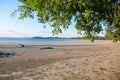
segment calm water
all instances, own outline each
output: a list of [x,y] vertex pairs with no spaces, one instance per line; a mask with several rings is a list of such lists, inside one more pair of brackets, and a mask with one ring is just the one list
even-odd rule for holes
[[44,39],[39,39],[25,38],[0,38],[0,42],[77,42],[81,40],[77,40],[65,39],[60,39],[56,38],[52,39],[51,38],[49,39],[50,38]]

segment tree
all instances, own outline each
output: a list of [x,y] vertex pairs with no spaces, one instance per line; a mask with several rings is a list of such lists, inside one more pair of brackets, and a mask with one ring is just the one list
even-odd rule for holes
[[[53,34],[55,34],[62,33],[62,29],[67,29],[72,22],[73,19],[75,23],[75,26],[79,34],[83,34],[87,36],[88,39],[94,40],[94,36],[99,33],[103,30],[102,28],[102,24],[104,24],[107,26],[109,25],[115,28],[113,32],[113,40],[120,41],[120,0],[18,0],[24,4],[20,6],[19,6],[17,10],[14,11],[12,15],[16,14],[17,11],[20,14],[19,19],[23,19],[27,17],[34,18],[34,13],[37,14],[38,21],[41,23],[48,24],[52,27],[53,27]],[[109,28],[108,26],[107,28]]]
[[112,40],[113,36],[112,38],[112,32],[106,32],[105,37],[105,39],[110,40]]

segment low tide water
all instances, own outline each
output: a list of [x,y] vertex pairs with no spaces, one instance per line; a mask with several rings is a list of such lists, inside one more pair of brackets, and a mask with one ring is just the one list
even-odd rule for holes
[[0,38],[0,42],[79,42],[80,40],[67,39],[55,38],[42,38],[38,39],[28,38]]

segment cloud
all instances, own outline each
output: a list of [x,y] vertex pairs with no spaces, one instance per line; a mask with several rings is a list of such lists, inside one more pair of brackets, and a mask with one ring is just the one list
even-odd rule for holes
[[22,34],[13,30],[6,30],[0,29],[0,37],[21,37],[25,35],[23,34]]
[[0,29],[0,32],[6,32],[10,33],[21,34],[17,32],[12,30],[4,30]]
[[4,31],[5,30],[1,30],[0,28],[0,31]]
[[19,31],[10,30],[0,29],[0,37],[28,37],[39,36],[43,36],[41,37],[45,36],[43,37],[53,36],[50,30],[42,30],[31,32],[32,31],[24,32],[19,32],[21,31],[17,32]]
[[51,34],[51,31],[40,31],[40,33],[46,33]]

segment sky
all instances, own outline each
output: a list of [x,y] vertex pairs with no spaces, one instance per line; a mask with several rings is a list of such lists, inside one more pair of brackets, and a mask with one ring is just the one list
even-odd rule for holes
[[10,15],[13,11],[17,9],[20,4],[21,6],[21,3],[17,0],[0,0],[0,37],[32,37],[36,36],[45,37],[79,37],[82,35],[78,34],[77,33],[77,32],[74,26],[74,21],[69,27],[69,29],[65,30],[64,29],[62,34],[60,34],[53,36],[52,32],[52,28],[51,27],[47,25],[47,27],[45,28],[41,27],[44,25],[40,23],[38,23],[37,19],[33,19],[27,18],[23,20],[18,20],[18,17],[20,16],[11,17]]

